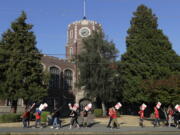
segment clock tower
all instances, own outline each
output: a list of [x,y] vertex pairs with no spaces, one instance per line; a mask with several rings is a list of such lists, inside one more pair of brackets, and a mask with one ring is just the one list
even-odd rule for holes
[[84,0],[84,4],[83,13],[84,16],[82,20],[73,22],[73,23],[68,25],[67,36],[66,54],[66,58],[69,60],[70,60],[74,57],[72,56],[77,56],[81,52],[83,47],[82,40],[82,39],[87,37],[91,35],[93,31],[102,31],[101,24],[100,24],[95,21],[87,20],[86,15],[86,0]]
[[[83,46],[82,39],[92,35],[93,31],[102,31],[102,27],[101,24],[100,24],[95,21],[89,20],[86,18],[85,11],[85,1],[87,0],[84,0],[84,16],[82,20],[76,21],[68,25],[67,34],[66,54],[66,59],[69,61],[73,60],[71,59],[73,58],[81,53],[83,49]],[[78,103],[85,97],[85,91],[83,89],[75,87],[73,91],[73,93],[75,97],[75,102]],[[77,82],[78,80],[78,68],[76,64],[74,64],[75,71],[74,74],[74,82]]]
[[83,47],[82,43],[82,39],[87,37],[91,35],[93,31],[97,31],[102,30],[101,25],[102,24],[100,24],[95,21],[87,20],[85,16],[82,20],[73,22],[73,23],[68,25],[67,36],[66,54],[66,58],[69,60],[70,60],[75,56],[79,54],[80,54],[81,51]]

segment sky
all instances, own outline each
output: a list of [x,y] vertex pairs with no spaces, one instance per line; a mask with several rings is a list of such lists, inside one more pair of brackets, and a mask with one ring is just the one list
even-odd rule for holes
[[[43,53],[47,55],[52,55],[61,58],[65,58],[65,49],[67,38],[67,26],[75,21],[81,20],[83,17],[83,0],[1,0],[0,7],[0,34],[2,34],[9,28],[11,23],[21,15],[21,11],[25,11],[27,15],[27,23],[33,24],[34,26],[32,30],[36,37],[37,44],[37,48]],[[172,44],[173,49],[175,50],[178,55],[180,55],[180,0],[86,0],[86,15],[88,20],[92,20],[96,21],[101,24],[106,35],[108,40],[114,42],[116,47],[119,51],[119,56],[126,52],[126,48],[125,39],[127,35],[127,31],[130,26],[130,20],[132,19],[133,15],[139,5],[143,4],[152,9],[153,12],[158,18],[159,29],[162,29],[164,33],[169,39]]]

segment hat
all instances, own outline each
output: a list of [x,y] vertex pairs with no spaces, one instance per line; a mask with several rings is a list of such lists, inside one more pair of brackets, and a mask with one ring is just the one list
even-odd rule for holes
[[122,108],[122,104],[119,102],[115,105],[115,109],[118,109],[116,110],[120,109],[121,106]]
[[160,109],[159,108],[161,107],[161,103],[159,101],[156,106],[156,108]]

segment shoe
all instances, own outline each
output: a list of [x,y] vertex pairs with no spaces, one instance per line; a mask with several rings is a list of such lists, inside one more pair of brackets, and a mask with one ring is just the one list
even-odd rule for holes
[[60,129],[58,127],[54,129]]
[[154,128],[157,126],[155,125],[157,124],[153,123]]
[[53,129],[55,127],[51,126],[50,128]]

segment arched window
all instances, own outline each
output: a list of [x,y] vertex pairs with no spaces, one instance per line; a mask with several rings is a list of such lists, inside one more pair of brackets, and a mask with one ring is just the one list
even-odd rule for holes
[[70,51],[70,56],[73,56],[73,48],[71,46]]
[[70,30],[70,37],[72,40],[73,36],[73,30]]
[[71,70],[67,69],[64,71],[64,89],[67,90],[72,90],[73,79],[73,75]]
[[60,70],[58,68],[54,67],[50,67],[50,82],[49,87],[52,88],[56,88],[54,89],[60,88]]

